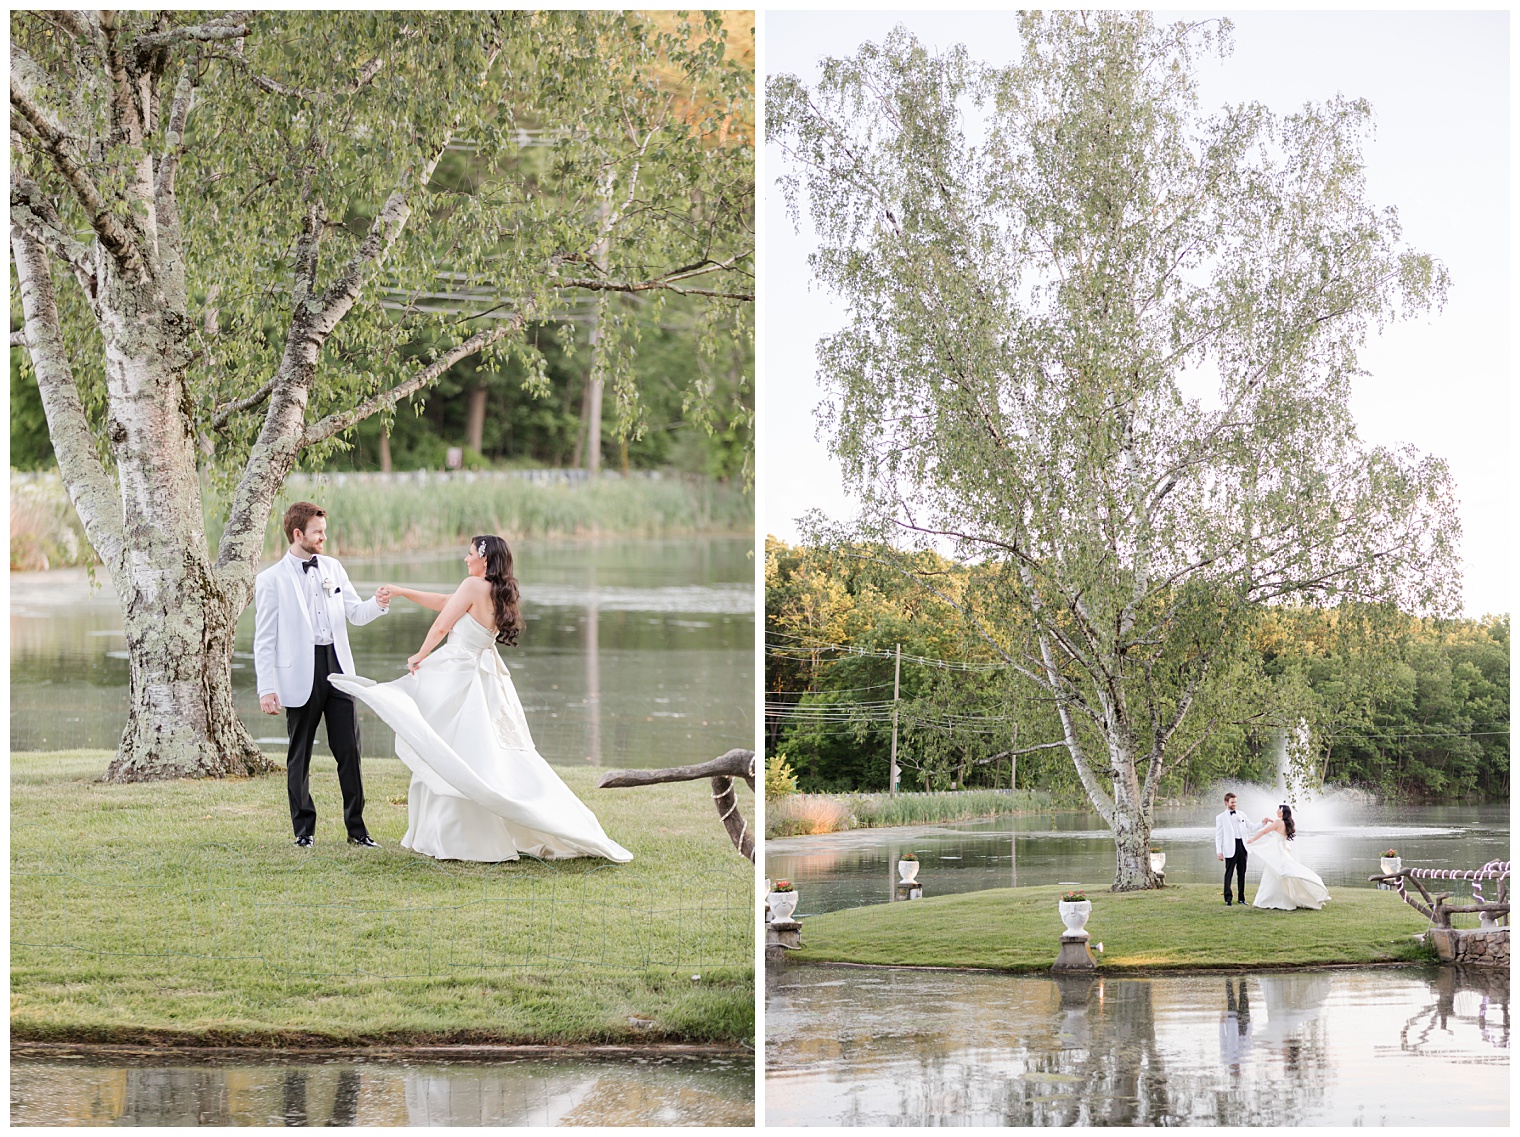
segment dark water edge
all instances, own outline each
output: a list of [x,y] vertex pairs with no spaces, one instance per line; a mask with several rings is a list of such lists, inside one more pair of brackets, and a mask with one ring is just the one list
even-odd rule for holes
[[245,1049],[167,1050],[15,1043],[11,1055],[11,1126],[486,1126],[527,1125],[750,1126],[754,1124],[754,1055],[712,1048],[421,1047],[374,1051],[266,1052]]

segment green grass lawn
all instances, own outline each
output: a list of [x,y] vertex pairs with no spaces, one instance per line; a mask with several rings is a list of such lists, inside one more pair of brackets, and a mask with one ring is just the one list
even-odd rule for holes
[[[1091,885],[1086,889],[1093,910],[1086,930],[1105,950],[1094,954],[1100,968],[1180,969],[1372,963],[1434,958],[1411,937],[1426,928],[1427,921],[1390,891],[1339,888],[1322,910],[1271,911],[1223,904],[1218,888],[1207,884],[1180,884],[1157,891],[1115,894]],[[1061,886],[998,889],[860,908],[809,917],[802,921],[803,950],[788,957],[797,960],[1040,971],[1048,970],[1058,954],[1062,926],[1057,909]]]
[[[248,1044],[460,1042],[579,1043],[650,1041],[753,1044],[753,867],[734,851],[713,810],[707,782],[597,791],[598,769],[559,770],[635,860],[621,866],[594,859],[478,865],[433,861],[401,850],[409,774],[397,760],[365,761],[366,822],[383,850],[350,848],[343,839],[340,795],[331,758],[315,757],[312,790],[318,812],[317,847],[307,851],[292,847],[284,777],[117,786],[97,782],[111,756],[98,751],[12,755],[11,853],[12,1038],[111,1041],[177,1040]],[[741,783],[741,809],[753,818],[754,800]]]

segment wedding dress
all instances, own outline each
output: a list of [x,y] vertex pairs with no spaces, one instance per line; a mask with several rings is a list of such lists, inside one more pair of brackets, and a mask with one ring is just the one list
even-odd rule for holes
[[595,855],[619,862],[631,861],[633,854],[606,836],[597,819],[536,751],[509,672],[498,654],[494,635],[467,613],[456,622],[447,639],[414,673],[384,684],[360,676],[332,675],[331,683],[368,705],[396,732],[396,754],[410,769],[409,826],[401,846],[438,859],[490,862],[516,860],[521,853],[546,860]]
[[1282,833],[1272,832],[1250,847],[1250,858],[1262,866],[1262,877],[1253,903],[1253,907],[1288,910],[1299,908],[1320,909],[1330,896],[1320,877],[1295,859]]

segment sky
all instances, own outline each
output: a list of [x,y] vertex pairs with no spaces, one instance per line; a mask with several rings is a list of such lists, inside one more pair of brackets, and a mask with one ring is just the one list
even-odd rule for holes
[[[1338,94],[1370,100],[1377,130],[1364,149],[1368,200],[1397,206],[1406,244],[1442,259],[1453,281],[1445,309],[1391,324],[1364,347],[1351,405],[1364,442],[1383,445],[1409,444],[1447,460],[1461,501],[1464,615],[1510,611],[1509,531],[1514,520],[1510,489],[1510,160],[1509,17],[1507,12],[1227,12],[1234,26],[1232,55],[1198,60],[1201,111],[1250,98],[1280,114]],[[814,243],[805,216],[800,234],[787,219],[776,181],[783,163],[773,144],[763,156],[763,373],[760,439],[760,518],[764,532],[796,542],[798,517],[813,507],[842,520],[856,513],[818,433],[815,343],[845,323],[844,306],[809,282],[806,258]],[[994,64],[1010,63],[1019,54],[1013,13],[769,12],[765,17],[763,66],[768,74],[787,72],[815,81],[820,58],[847,55],[866,40],[878,41],[899,22],[936,49],[966,42],[975,58]],[[1159,21],[1220,14],[1161,11]]]

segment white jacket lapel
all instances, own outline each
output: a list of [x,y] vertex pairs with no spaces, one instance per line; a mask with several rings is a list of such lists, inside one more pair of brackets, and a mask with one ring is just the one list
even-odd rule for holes
[[[287,553],[286,560],[290,568],[290,573],[294,581],[293,587],[297,602],[295,606],[300,613],[309,633],[314,636],[314,631],[310,607],[310,600],[305,581],[306,571],[302,568],[302,563]],[[317,571],[321,572],[321,563],[319,558]]]

